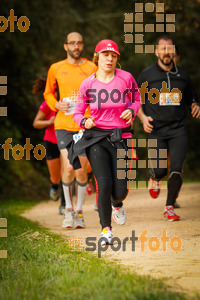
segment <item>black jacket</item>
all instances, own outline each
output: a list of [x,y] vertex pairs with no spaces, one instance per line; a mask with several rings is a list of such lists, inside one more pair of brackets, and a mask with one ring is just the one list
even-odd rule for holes
[[[144,82],[148,83],[147,87],[148,91],[145,95],[145,104],[143,104],[143,108],[145,115],[153,117],[153,124],[154,128],[152,134],[160,136],[176,136],[184,134],[187,132],[187,113],[186,106],[190,107],[193,102],[197,102],[196,95],[189,76],[187,72],[184,69],[177,66],[174,66],[172,70],[167,72],[160,68],[158,64],[156,62],[150,66],[142,71],[138,79],[138,85],[140,89]],[[179,105],[161,105],[161,102],[159,101],[155,104],[152,103],[151,98],[149,92],[153,89],[157,89],[161,96],[161,90],[164,83],[165,83],[170,92],[175,88],[181,92],[181,100]],[[151,95],[155,98],[155,94]]]
[[81,153],[87,148],[94,144],[98,143],[100,141],[105,138],[109,138],[110,142],[116,147],[122,148],[123,147],[127,151],[127,147],[122,138],[122,133],[124,132],[128,132],[133,133],[133,129],[132,131],[130,125],[129,127],[121,129],[120,128],[116,128],[108,130],[102,129],[95,127],[88,129],[85,130],[82,136],[75,144],[73,140],[72,142],[69,149],[68,150],[68,158],[70,162],[74,169],[75,170],[81,168],[81,165],[78,156]]

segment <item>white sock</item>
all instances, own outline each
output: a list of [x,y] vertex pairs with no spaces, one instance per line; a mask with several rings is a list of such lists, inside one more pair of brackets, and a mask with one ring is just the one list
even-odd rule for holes
[[77,186],[77,190],[76,188],[77,194],[77,204],[76,211],[82,211],[82,207],[83,205],[84,199],[86,188],[87,182],[85,183],[80,183],[77,181],[76,180]]
[[65,208],[68,209],[73,209],[72,198],[72,190],[74,182],[74,181],[70,183],[64,183],[62,182],[63,189],[65,200]]

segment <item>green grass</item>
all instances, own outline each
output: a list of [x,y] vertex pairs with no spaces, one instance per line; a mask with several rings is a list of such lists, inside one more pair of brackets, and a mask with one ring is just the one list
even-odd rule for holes
[[17,199],[1,200],[0,201],[0,216],[1,218],[3,213],[8,214],[6,213],[16,214],[20,214],[26,210],[30,209],[33,206],[42,201],[40,200],[41,201],[32,200],[32,201],[22,198],[15,198]]
[[83,251],[71,251],[67,243],[67,240],[57,235],[50,233],[36,224],[18,215],[18,213],[34,204],[22,201],[11,201],[1,205],[0,217],[7,218],[8,224],[8,238],[0,238],[1,243],[0,250],[8,250],[8,257],[0,260],[0,299],[9,300],[26,299],[24,300],[51,299],[120,299],[189,299],[185,296],[177,293],[170,292],[168,288],[161,281],[139,276],[121,267],[105,261]]
[[183,184],[186,183],[184,184],[191,183],[200,183],[200,180],[195,179],[197,180],[186,179],[184,181],[183,179]]

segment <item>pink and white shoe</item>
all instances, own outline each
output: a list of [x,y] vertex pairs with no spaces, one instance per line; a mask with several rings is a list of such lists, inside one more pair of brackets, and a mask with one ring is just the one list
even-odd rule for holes
[[124,225],[126,221],[127,217],[126,211],[125,210],[123,206],[121,207],[116,207],[112,206],[112,216],[114,221],[119,225]]

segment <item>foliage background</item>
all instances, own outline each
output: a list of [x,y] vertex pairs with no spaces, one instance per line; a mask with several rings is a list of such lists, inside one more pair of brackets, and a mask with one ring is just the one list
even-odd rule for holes
[[[30,29],[24,33],[19,31],[16,21],[14,32],[10,32],[10,27],[4,32],[0,32],[0,76],[8,76],[8,91],[7,96],[0,96],[0,106],[8,106],[8,117],[0,117],[0,144],[4,144],[7,138],[12,137],[12,146],[17,144],[24,145],[28,136],[34,146],[42,142],[43,132],[33,129],[32,122],[39,106],[43,100],[42,95],[36,96],[32,94],[32,87],[35,79],[39,76],[46,76],[49,66],[53,63],[65,58],[66,54],[62,47],[65,35],[72,31],[78,31],[83,34],[85,45],[84,56],[91,60],[96,43],[101,39],[110,38],[116,41],[119,45],[121,54],[120,63],[123,69],[130,71],[136,79],[141,70],[155,61],[155,56],[151,54],[134,54],[134,44],[124,44],[124,13],[134,13],[134,3],[165,3],[165,13],[175,13],[176,19],[176,31],[174,36],[181,53],[180,65],[188,70],[190,74],[198,95],[200,94],[199,50],[200,46],[199,28],[200,0],[175,0],[157,1],[113,0],[107,1],[81,0],[77,1],[69,0],[40,0],[28,1],[2,0],[0,4],[0,15],[8,18],[10,14],[10,9],[14,9],[15,17],[27,16],[30,21]],[[48,173],[46,167],[45,160],[37,161],[32,154],[30,162],[25,160],[15,161],[10,153],[10,160],[4,161],[3,151],[0,147],[0,190],[4,197],[16,193],[34,197],[47,195],[46,188],[48,184]],[[184,167],[185,173],[184,178],[192,180],[200,180],[200,162],[199,157],[200,141],[199,137],[200,127],[200,120],[194,120],[188,115],[190,127],[190,133],[188,147],[188,152]],[[145,43],[153,44],[160,33],[145,33]],[[145,138],[142,127],[137,119],[135,123],[135,136]],[[144,14],[144,23],[155,23],[155,12]]]

